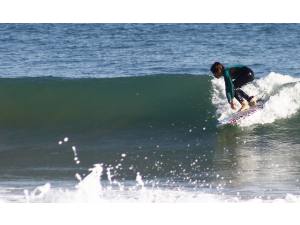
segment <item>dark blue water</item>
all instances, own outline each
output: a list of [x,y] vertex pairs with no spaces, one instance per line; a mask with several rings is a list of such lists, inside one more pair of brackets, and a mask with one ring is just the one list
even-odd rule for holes
[[259,75],[267,74],[271,71],[294,75],[299,75],[299,54],[300,24],[294,24],[0,24],[0,31],[0,75],[4,77],[35,76],[82,77],[106,77],[163,74],[192,74],[199,75],[208,74],[210,64],[215,61],[219,61],[230,64],[247,64]]
[[[104,173],[93,177],[92,184],[101,182],[100,200],[126,201],[131,200],[156,202],[192,201],[204,201],[212,194],[211,200],[232,201],[253,199],[299,201],[300,185],[300,147],[299,112],[300,88],[299,84],[300,66],[299,58],[300,24],[0,24],[0,201],[33,201],[50,202],[86,200],[87,196],[77,196],[76,187],[78,176],[85,178],[93,164],[100,164],[95,173],[102,167]],[[252,68],[258,78],[247,91],[263,94],[269,101],[261,117],[254,118],[250,125],[217,127],[219,115],[228,112],[222,82],[218,83],[209,76],[209,69],[214,60],[229,64],[244,64]],[[98,186],[84,184],[85,188],[78,189],[94,193]],[[46,185],[41,190],[34,187],[50,182],[53,188]],[[65,143],[64,137],[70,138]]]

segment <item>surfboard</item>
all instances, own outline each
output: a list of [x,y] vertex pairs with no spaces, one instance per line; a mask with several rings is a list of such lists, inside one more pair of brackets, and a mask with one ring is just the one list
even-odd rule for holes
[[249,108],[248,110],[244,111],[239,111],[234,113],[228,117],[223,119],[224,120],[219,121],[218,126],[231,125],[236,125],[242,120],[248,117],[253,114],[259,110],[263,109],[264,105],[265,102],[258,100],[256,105]]

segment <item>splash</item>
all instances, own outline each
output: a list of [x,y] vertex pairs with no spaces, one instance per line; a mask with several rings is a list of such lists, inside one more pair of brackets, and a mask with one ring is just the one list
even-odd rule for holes
[[142,177],[139,172],[138,172],[136,176],[136,181],[139,186],[141,186],[141,188],[144,188],[144,183],[142,179]]
[[142,180],[141,174],[137,173],[135,184],[124,184],[123,188],[114,188],[112,184],[106,185],[102,178],[105,170],[102,164],[95,164],[90,170],[89,174],[75,186],[75,189],[68,189],[52,188],[49,183],[36,188],[30,193],[27,189],[25,192],[26,202],[55,202],[60,203],[64,202],[75,203],[81,202],[94,203],[111,203],[113,202],[118,203],[122,202],[127,203],[135,202],[144,203],[158,203],[199,202],[203,202],[216,203],[221,202],[242,203],[247,202],[262,203],[266,202],[275,203],[287,203],[291,202],[300,203],[300,197],[296,195],[286,194],[283,198],[269,199],[263,199],[259,197],[251,198],[253,199],[244,200],[240,198],[239,193],[235,196],[226,196],[221,194],[209,193],[198,190],[199,191],[177,188],[163,188],[144,186],[146,182]]
[[97,201],[101,195],[102,191],[102,187],[100,181],[101,175],[102,177],[103,168],[101,164],[95,164],[94,167],[89,169],[90,173],[84,179],[80,181],[78,185],[76,185],[75,198],[90,202]]
[[[239,125],[242,126],[249,126],[255,124],[261,124],[272,123],[279,119],[284,119],[289,118],[296,114],[300,108],[300,79],[288,75],[284,75],[272,72],[265,77],[258,79],[242,88],[243,90],[250,95],[254,95],[266,102],[265,103],[263,110],[259,110],[250,116],[241,121]],[[212,80],[213,90],[212,102],[216,106],[219,121],[225,119],[234,112],[229,106],[226,99],[225,92],[224,82],[221,78]],[[236,101],[237,105],[239,103]]]
[[26,188],[24,191],[25,198],[27,202],[42,200],[50,190],[51,189],[51,185],[50,183],[46,183],[46,184],[37,187],[31,192],[29,192]]
[[[99,163],[89,169],[89,174],[85,176],[78,173],[74,174],[78,182],[73,188],[55,188],[49,183],[37,187],[32,191],[24,190],[24,197],[26,202],[67,202],[71,203],[86,202],[98,203],[125,202],[159,203],[194,202],[253,202],[300,202],[300,196],[289,194],[282,198],[272,199],[263,199],[260,197],[256,197],[246,200],[242,199],[238,191],[236,195],[225,195],[224,190],[226,187],[226,182],[224,182],[224,177],[217,173],[215,175],[219,182],[216,183],[216,192],[212,192],[211,184],[207,187],[200,185],[201,189],[184,187],[177,185],[166,185],[168,181],[162,185],[151,185],[151,180],[145,180],[140,172],[136,172],[135,180],[118,181],[115,176],[122,165],[113,166],[111,165],[105,166]],[[194,166],[200,162],[197,159],[192,162],[191,166]],[[121,159],[125,158],[127,154],[123,153]],[[196,187],[195,183],[191,182],[190,185]],[[103,178],[107,177],[107,181]]]

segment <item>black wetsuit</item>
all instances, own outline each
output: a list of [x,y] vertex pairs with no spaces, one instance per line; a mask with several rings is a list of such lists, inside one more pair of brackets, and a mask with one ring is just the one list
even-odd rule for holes
[[241,87],[250,82],[254,80],[254,75],[253,71],[249,68],[245,66],[232,66],[234,67],[229,67],[224,70],[224,77],[226,89],[226,94],[229,104],[232,100],[234,96],[240,103],[245,99],[248,101],[250,101],[252,97],[249,97],[245,92],[241,90]]

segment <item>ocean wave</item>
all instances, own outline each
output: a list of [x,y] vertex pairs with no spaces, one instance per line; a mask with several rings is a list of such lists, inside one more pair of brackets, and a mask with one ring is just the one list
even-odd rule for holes
[[[130,128],[143,127],[151,125],[167,128],[175,124],[179,126],[183,124],[188,124],[200,127],[208,127],[215,128],[218,120],[222,120],[233,113],[226,100],[223,80],[212,79],[208,76],[178,75],[158,75],[154,76],[107,78],[93,78],[75,79],[51,77],[29,78],[0,78],[0,96],[1,100],[0,127],[17,127],[28,128],[49,127],[98,128]],[[258,79],[242,88],[248,93],[254,95],[266,102],[264,109],[243,120],[240,126],[249,126],[255,124],[262,124],[271,123],[279,119],[286,119],[295,115],[299,110],[300,104],[299,99],[299,78],[272,72],[264,77]]]

